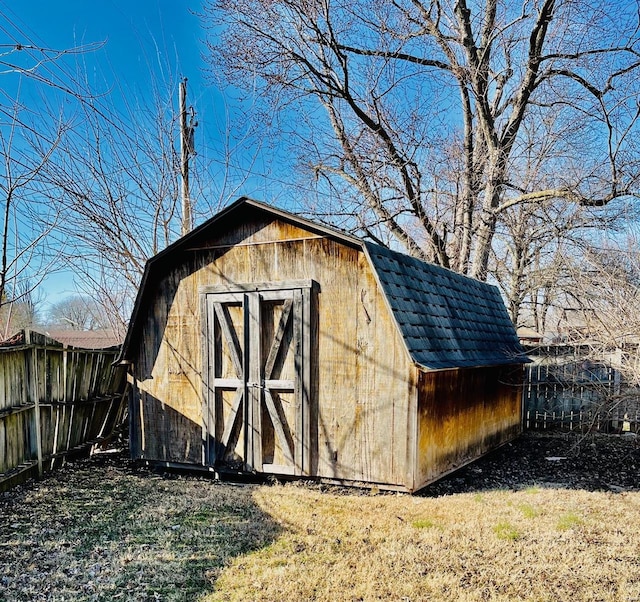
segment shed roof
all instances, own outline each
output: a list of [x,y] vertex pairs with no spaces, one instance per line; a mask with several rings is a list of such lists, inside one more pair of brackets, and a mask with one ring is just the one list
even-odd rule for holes
[[499,292],[496,287],[363,240],[341,231],[259,202],[243,197],[150,259],[147,263],[119,360],[129,360],[133,343],[140,334],[140,311],[154,287],[153,283],[166,269],[166,258],[178,256],[195,242],[201,244],[209,237],[220,233],[227,217],[234,216],[246,220],[251,219],[251,211],[264,213],[362,250],[368,257],[411,357],[418,364],[428,369],[441,369],[523,363],[527,361]]
[[395,251],[367,242],[366,249],[409,352],[415,363],[430,369],[439,369],[521,363],[526,360],[514,328],[497,288],[493,286]]

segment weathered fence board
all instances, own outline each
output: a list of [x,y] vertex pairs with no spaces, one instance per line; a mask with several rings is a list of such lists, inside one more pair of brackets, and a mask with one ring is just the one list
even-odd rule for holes
[[24,331],[17,345],[0,347],[0,491],[7,489],[20,480],[52,468],[63,462],[68,455],[84,451],[99,443],[112,434],[115,427],[122,422],[126,409],[125,389],[126,382],[124,370],[112,365],[118,354],[117,348],[95,350],[68,348],[38,333]]
[[523,405],[524,429],[542,429],[585,430],[616,433],[640,431],[640,389],[627,381],[623,373],[617,368],[615,354],[595,357],[590,349],[571,345],[553,345],[530,349],[528,353],[533,362],[526,366],[523,390]]

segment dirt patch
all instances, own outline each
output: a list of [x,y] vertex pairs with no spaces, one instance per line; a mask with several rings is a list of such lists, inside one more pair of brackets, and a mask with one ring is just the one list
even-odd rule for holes
[[534,486],[541,486],[592,491],[631,491],[640,489],[640,439],[635,436],[592,434],[586,436],[575,433],[545,433],[527,432],[517,439],[422,490],[421,495],[430,496],[498,489],[519,490]]

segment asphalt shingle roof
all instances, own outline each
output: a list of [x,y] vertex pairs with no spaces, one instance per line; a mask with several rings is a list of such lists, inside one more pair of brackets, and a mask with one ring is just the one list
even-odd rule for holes
[[526,359],[515,330],[497,288],[493,286],[368,242],[366,247],[411,356],[415,362],[429,369],[442,369],[460,367],[473,367],[523,363]]

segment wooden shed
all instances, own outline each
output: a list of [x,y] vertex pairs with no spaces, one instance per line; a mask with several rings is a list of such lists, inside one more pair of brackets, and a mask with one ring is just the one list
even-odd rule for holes
[[497,288],[243,197],[148,261],[119,361],[127,364],[132,390],[130,405],[132,457],[167,466],[199,468],[212,471],[308,477],[348,484],[366,484],[412,492],[515,437],[521,429],[522,350]]

